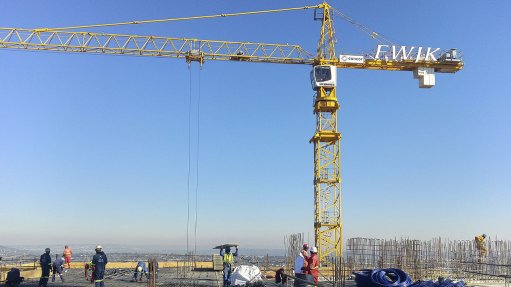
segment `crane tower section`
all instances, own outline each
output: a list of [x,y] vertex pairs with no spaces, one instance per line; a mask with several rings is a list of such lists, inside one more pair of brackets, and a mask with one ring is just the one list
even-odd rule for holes
[[337,122],[337,116],[339,105],[336,94],[337,76],[337,67],[330,64],[332,60],[337,62],[335,48],[335,34],[329,6],[325,1],[318,10],[323,14],[316,18],[321,21],[320,37],[317,48],[316,62],[311,73],[312,86],[315,91],[314,102],[314,112],[316,119],[316,125],[315,132],[311,140],[314,145],[314,224],[315,244],[318,249],[319,261],[323,265],[330,265],[336,257],[342,256],[342,237],[340,151],[340,143],[341,135],[338,131]]
[[[311,140],[314,145],[314,221],[315,241],[322,264],[327,264],[332,261],[333,257],[341,256],[342,252],[341,219],[341,185],[340,162],[340,141],[341,135],[338,131],[337,124],[337,114],[339,107],[336,95],[335,87],[328,87],[318,86],[316,90],[314,101],[314,112],[316,119],[316,126],[315,133]],[[315,69],[326,66],[315,66],[314,71]],[[335,71],[336,67],[330,66]]]

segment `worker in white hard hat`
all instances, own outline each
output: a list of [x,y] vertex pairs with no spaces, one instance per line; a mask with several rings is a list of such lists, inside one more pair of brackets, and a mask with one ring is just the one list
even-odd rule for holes
[[137,280],[137,277],[139,277],[138,280],[141,281],[142,281],[142,277],[144,274],[147,280],[148,276],[148,273],[146,265],[146,263],[142,261],[138,261],[137,266],[136,266],[132,280],[134,282],[138,281]]
[[317,256],[318,251],[316,246],[312,246],[310,250],[311,253],[307,261],[309,261],[307,263],[306,274],[311,274],[314,278],[314,283],[318,284],[319,268],[319,261],[318,254]]
[[93,269],[93,276],[95,284],[95,287],[104,287],[104,274],[106,269],[106,265],[108,261],[107,258],[106,254],[102,251],[102,247],[101,245],[97,245],[95,249],[96,253],[93,257],[92,261]]

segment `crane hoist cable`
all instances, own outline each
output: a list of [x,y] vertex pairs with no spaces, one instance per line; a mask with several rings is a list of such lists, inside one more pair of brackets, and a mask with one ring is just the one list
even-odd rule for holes
[[[188,120],[188,164],[187,187],[187,219],[186,230],[187,254],[190,254],[190,242],[189,237],[190,229],[189,231],[190,223],[190,197],[192,170],[192,130],[192,114],[193,92],[192,65],[188,64],[189,72],[189,107],[188,111],[189,115]],[[200,68],[198,76],[198,88],[197,111],[197,126],[196,160],[195,164],[196,170],[195,195],[195,211],[194,234],[194,255],[197,255],[197,237],[198,215],[198,201],[199,179],[199,158],[200,136],[200,111],[201,89],[201,74],[202,68]]]
[[196,159],[196,177],[195,200],[195,215],[194,238],[194,254],[197,254],[197,237],[198,215],[198,202],[199,180],[199,154],[200,148],[199,150],[200,144],[200,113],[201,91],[201,74],[202,68],[200,68],[198,76],[198,88],[197,111],[197,149],[196,154],[197,152]]
[[332,7],[329,8],[334,12],[334,15],[336,15],[348,22],[364,33],[366,34],[373,39],[382,44],[388,44],[393,45],[393,42],[366,26],[354,20],[354,19],[347,15],[339,11]]
[[312,9],[321,8],[322,4],[321,5],[296,7],[292,8],[287,8],[267,10],[251,11],[246,12],[228,13],[210,15],[198,16],[194,16],[173,18],[169,18],[149,20],[130,21],[113,23],[97,24],[74,26],[63,27],[47,28],[37,28],[33,30],[37,32],[54,31],[67,30],[88,28],[107,27],[142,24],[167,22],[191,20],[206,19],[221,18],[239,16],[272,13],[284,12],[291,11]]
[[191,65],[188,65],[189,71],[189,91],[188,124],[188,163],[187,186],[187,211],[186,234],[186,255],[190,254],[189,251],[189,236],[190,214],[190,192],[191,170],[191,126],[192,104],[192,69]]

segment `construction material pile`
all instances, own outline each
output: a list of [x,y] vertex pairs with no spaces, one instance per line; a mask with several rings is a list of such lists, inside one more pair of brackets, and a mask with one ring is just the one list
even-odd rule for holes
[[389,268],[385,269],[373,269],[375,270],[366,269],[353,273],[355,276],[355,281],[358,287],[465,287],[464,281],[455,282],[449,279],[445,279],[441,278],[437,281],[417,281],[413,283],[407,273],[400,269],[394,268]]
[[231,276],[232,285],[238,286],[253,285],[260,282],[262,283],[262,275],[259,268],[253,264],[252,266],[246,265],[240,265],[235,268]]

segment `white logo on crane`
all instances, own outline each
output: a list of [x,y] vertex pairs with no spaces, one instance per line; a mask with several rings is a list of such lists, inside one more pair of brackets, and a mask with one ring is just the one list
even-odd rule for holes
[[378,45],[376,53],[374,59],[378,60],[382,59],[387,60],[401,61],[412,60],[416,62],[422,61],[429,62],[436,62],[438,57],[438,53],[440,52],[440,48],[423,47],[407,46],[385,45]]

